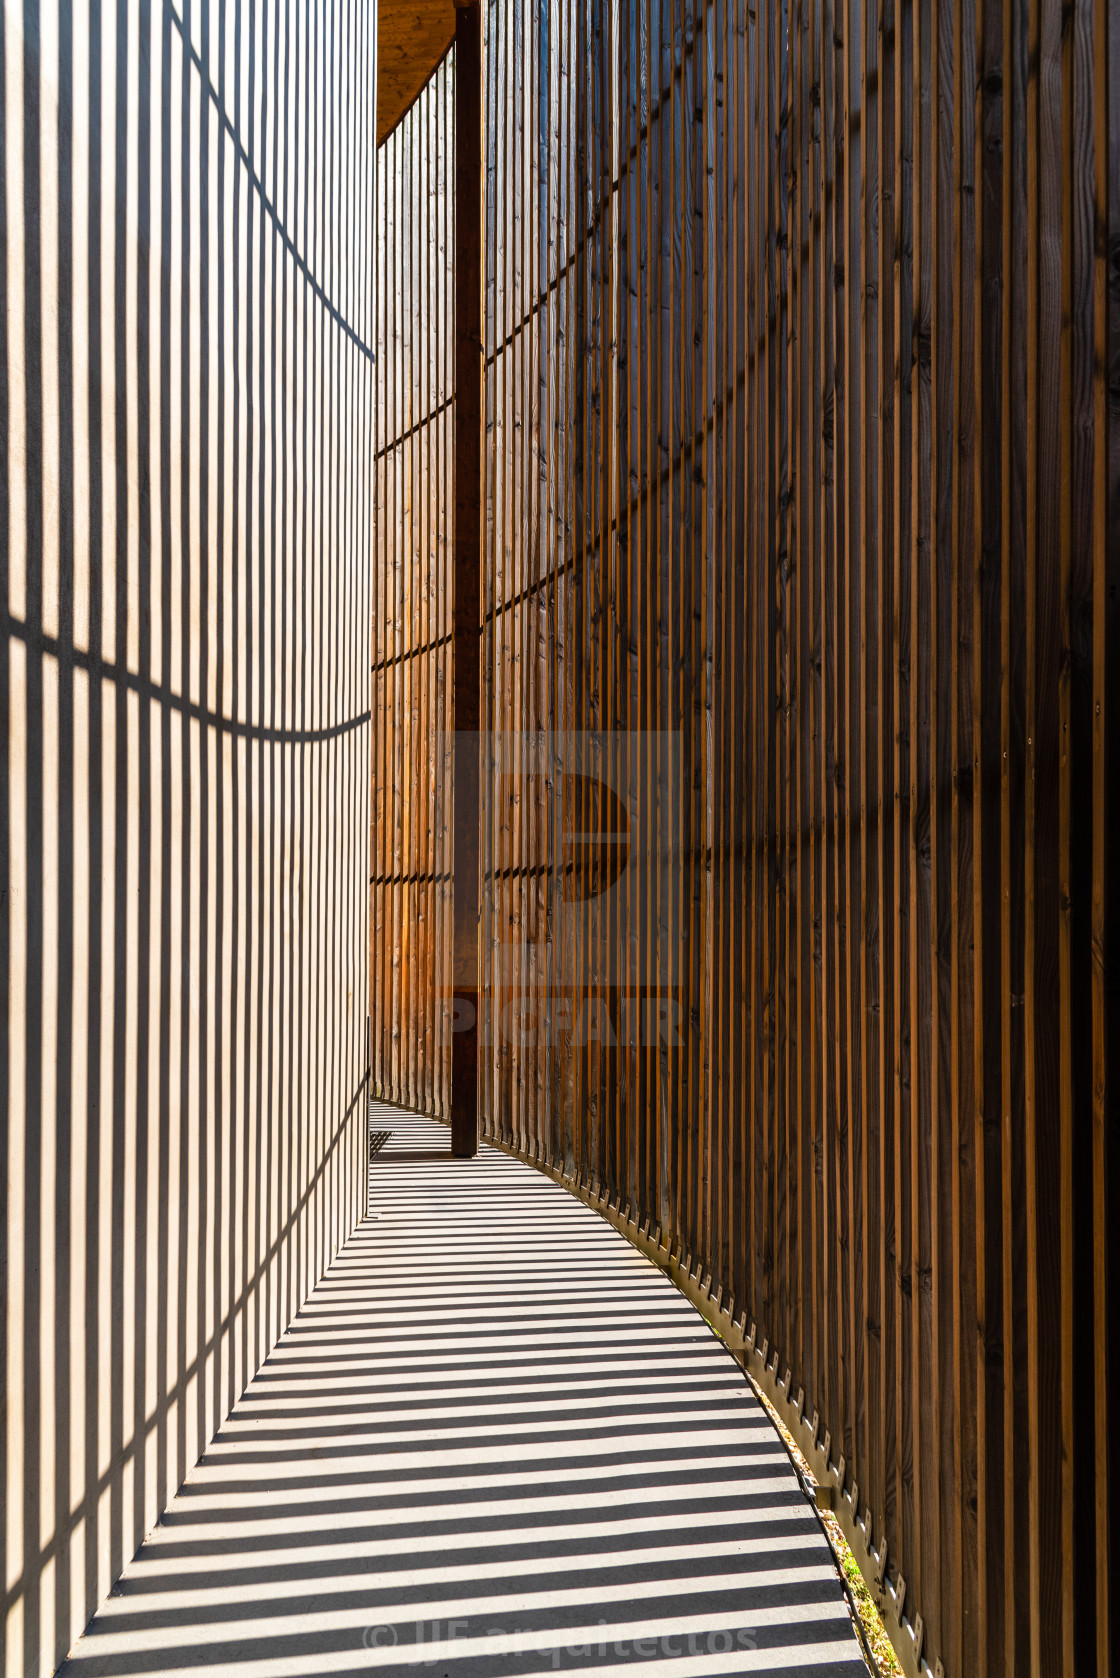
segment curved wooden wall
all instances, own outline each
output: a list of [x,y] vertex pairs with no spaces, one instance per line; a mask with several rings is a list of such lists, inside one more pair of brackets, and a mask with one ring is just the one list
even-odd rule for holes
[[454,55],[451,51],[381,148],[377,158],[378,237],[373,656],[373,716],[370,963],[372,1079],[376,1095],[440,1117],[447,1115],[450,1070],[448,985],[451,972],[450,694],[454,380],[453,190]]
[[1107,1],[828,1],[638,0],[609,6],[493,0],[485,7],[484,718],[492,767],[483,833],[481,1110],[490,1133],[591,1192],[706,1300],[838,1488],[839,1504],[909,1672],[1114,1674],[1110,1320],[1118,1299],[1114,1227],[1116,982],[1117,588],[1120,577],[1119,23]]

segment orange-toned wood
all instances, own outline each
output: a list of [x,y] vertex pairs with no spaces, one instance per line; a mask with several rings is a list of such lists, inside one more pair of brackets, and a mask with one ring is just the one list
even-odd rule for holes
[[[1115,1647],[1103,1600],[1115,1550],[1110,1332],[1120,1264],[1114,1204],[1115,1013],[1116,699],[1120,452],[1113,370],[1120,364],[1120,127],[1114,119],[1120,43],[1107,0],[937,0],[641,1],[619,12],[514,0],[484,8],[484,725],[516,738],[548,733],[547,772],[486,806],[481,911],[496,1034],[484,1048],[479,1112],[484,1132],[582,1177],[724,1302],[810,1451],[829,1456],[859,1557],[884,1595],[907,1673],[1106,1672]],[[610,825],[607,795],[582,773],[580,730],[625,734],[621,752],[655,790],[634,841],[651,874],[598,901],[585,894]],[[537,1042],[501,1040],[502,997],[543,979]],[[595,1026],[661,999],[674,1035],[599,1038]],[[390,895],[378,947],[393,952],[403,933]],[[673,967],[662,989],[641,964],[664,954]],[[590,836],[575,870],[564,824]],[[378,578],[378,600],[397,602],[397,575]],[[377,841],[390,863],[400,843],[391,824]]]
[[455,0],[380,0],[377,10],[378,49],[377,128],[378,146],[383,143],[425,88],[436,66],[448,51],[455,37]]

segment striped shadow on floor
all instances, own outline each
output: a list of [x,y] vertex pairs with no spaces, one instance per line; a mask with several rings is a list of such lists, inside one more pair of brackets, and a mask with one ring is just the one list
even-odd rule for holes
[[730,1355],[671,1283],[594,1212],[529,1166],[487,1147],[471,1162],[451,1160],[446,1127],[378,1106],[370,1126],[391,1134],[370,1160],[370,1209],[63,1667],[74,1678],[188,1673],[216,1667],[239,1678],[427,1670],[452,1678],[639,1671],[653,1678],[804,1671],[867,1678],[831,1553],[771,1424]]

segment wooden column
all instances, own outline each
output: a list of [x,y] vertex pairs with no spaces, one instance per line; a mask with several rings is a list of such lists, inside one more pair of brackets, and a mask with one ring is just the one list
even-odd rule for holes
[[461,1158],[475,1155],[478,1141],[479,836],[480,832],[479,765],[481,603],[481,168],[481,22],[478,2],[456,9],[455,98],[455,312],[456,369],[454,440],[454,548],[453,665],[455,734],[453,892],[454,914],[454,1005],[451,1065],[452,1153]]

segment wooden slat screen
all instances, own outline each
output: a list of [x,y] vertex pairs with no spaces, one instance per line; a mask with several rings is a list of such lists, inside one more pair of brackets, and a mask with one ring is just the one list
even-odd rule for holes
[[454,50],[441,63],[428,85],[378,152],[378,376],[372,697],[373,719],[370,964],[372,1080],[376,1095],[440,1117],[447,1112],[450,1061],[443,1021],[450,967],[450,773],[446,709],[451,665],[452,440],[454,385],[453,192]]
[[[908,1672],[1115,1672],[1106,1587],[1116,1528],[1110,1498],[1108,1322],[1118,1255],[1107,1212],[1116,1175],[1107,1049],[1117,1032],[1116,910],[1107,893],[1116,715],[1115,644],[1120,526],[1120,21],[1110,0],[855,4],[728,0],[490,0],[484,7],[484,718],[492,766],[483,817],[481,1114],[488,1134],[630,1205],[770,1352],[773,1388],[817,1424],[868,1539]],[[631,865],[603,888],[627,823]],[[393,1032],[427,1030],[426,996]]]

